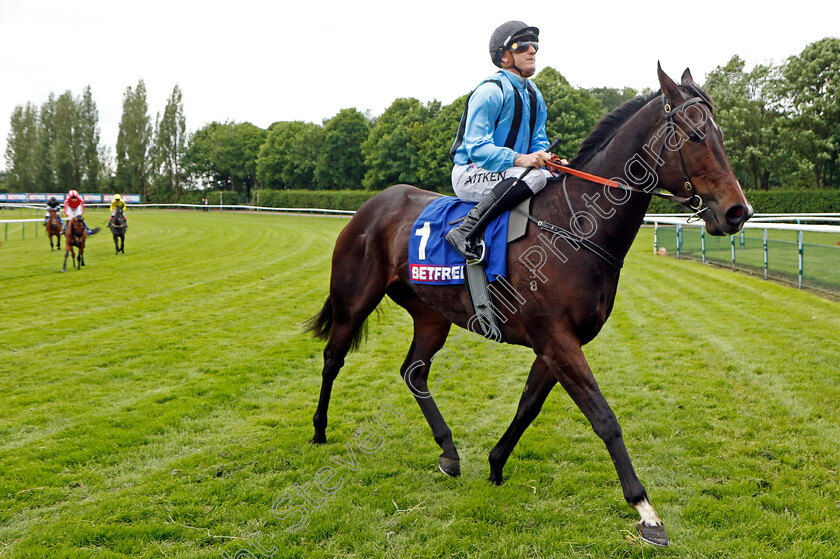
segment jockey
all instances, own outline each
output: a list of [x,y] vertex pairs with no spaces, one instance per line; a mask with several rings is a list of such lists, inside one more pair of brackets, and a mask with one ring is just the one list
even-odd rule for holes
[[[454,164],[451,177],[454,192],[460,199],[478,203],[458,226],[446,234],[447,241],[468,260],[481,259],[479,243],[483,229],[489,221],[540,191],[551,173],[541,168],[553,156],[546,151],[549,146],[545,128],[547,117],[546,103],[540,91],[529,78],[537,72],[535,59],[538,49],[539,29],[518,21],[509,21],[498,27],[490,38],[490,58],[500,71],[481,82],[468,98],[456,138],[449,153]],[[530,168],[532,172],[519,179]]]
[[45,216],[44,225],[48,223],[50,215],[50,211],[55,211],[60,225],[62,225],[62,222],[59,211],[61,207],[55,196],[51,196],[47,202],[46,207],[46,212]]
[[[67,195],[64,205],[64,210],[65,214],[68,218],[68,222],[63,225],[62,234],[66,229],[67,223],[75,217],[84,215],[84,203],[79,193],[75,190],[70,190]],[[82,217],[82,219],[85,229],[88,235],[96,234],[99,231],[98,227],[91,230],[87,225]]]
[[[117,209],[122,210],[125,214],[126,204],[122,199],[120,194],[115,194],[112,201],[110,205],[111,217],[110,215],[109,225],[113,220]],[[127,219],[124,214],[123,218],[127,226]]]

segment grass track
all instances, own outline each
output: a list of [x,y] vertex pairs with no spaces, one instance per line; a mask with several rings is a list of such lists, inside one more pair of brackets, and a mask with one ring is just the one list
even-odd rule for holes
[[[487,455],[511,419],[532,357],[525,348],[471,346],[473,355],[453,377],[444,379],[436,398],[453,431],[462,459],[463,477],[453,481],[436,471],[438,450],[417,407],[396,374],[410,340],[409,317],[391,303],[372,321],[367,344],[349,357],[335,387],[326,446],[307,445],[319,387],[322,344],[302,334],[301,322],[319,310],[326,294],[332,242],[345,220],[245,214],[137,212],[130,215],[125,255],[115,256],[107,231],[89,240],[85,270],[59,274],[63,253],[50,252],[45,238],[8,241],[0,249],[3,329],[0,350],[0,557],[218,557],[246,549],[259,558],[276,546],[274,557],[522,557],[835,558],[840,556],[839,442],[840,305],[795,290],[697,263],[650,256],[651,232],[643,230],[626,264],[613,317],[586,352],[602,388],[621,421],[632,459],[672,537],[672,547],[660,551],[639,543],[632,532],[637,515],[625,505],[607,452],[562,390],[556,390],[507,463],[507,484],[497,488],[487,483]],[[345,446],[385,403],[406,417],[373,453],[356,452],[356,472],[339,467],[329,459],[348,456]],[[337,466],[343,484],[327,497],[313,488],[317,473],[326,466]],[[305,504],[308,516],[299,531],[287,531],[301,515],[282,515],[306,502],[294,490],[307,484],[320,508]],[[274,511],[271,506],[287,492],[290,498]],[[93,225],[106,217],[101,211],[88,218]]]

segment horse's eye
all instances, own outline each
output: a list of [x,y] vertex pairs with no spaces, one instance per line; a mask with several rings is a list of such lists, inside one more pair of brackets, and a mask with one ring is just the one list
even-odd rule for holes
[[697,132],[692,132],[688,134],[688,139],[693,142],[700,142],[702,141],[704,137],[700,134]]

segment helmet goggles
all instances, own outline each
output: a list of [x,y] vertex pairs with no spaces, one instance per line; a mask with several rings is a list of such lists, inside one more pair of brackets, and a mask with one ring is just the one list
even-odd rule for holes
[[533,38],[528,38],[528,40],[523,39],[512,42],[509,48],[512,52],[516,53],[520,53],[528,51],[530,47],[533,47],[535,51],[539,51],[539,44],[537,40],[530,40]]

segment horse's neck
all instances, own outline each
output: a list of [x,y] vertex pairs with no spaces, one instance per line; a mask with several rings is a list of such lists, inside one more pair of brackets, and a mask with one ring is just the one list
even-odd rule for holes
[[[598,200],[586,205],[590,209],[589,213],[597,218],[598,227],[597,238],[609,246],[604,246],[617,257],[623,257],[628,251],[643,222],[644,216],[650,204],[651,196],[640,192],[629,193],[625,190],[608,190],[612,187],[600,187],[593,190],[598,193]],[[641,109],[619,128],[615,135],[603,149],[582,166],[581,170],[602,177],[619,180],[629,184],[625,176],[625,168],[628,163],[643,153],[644,145],[650,135],[651,126],[655,118],[654,109],[649,104]]]

